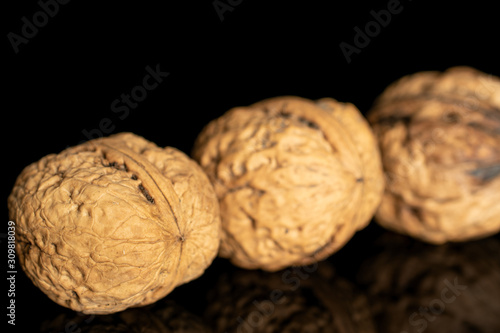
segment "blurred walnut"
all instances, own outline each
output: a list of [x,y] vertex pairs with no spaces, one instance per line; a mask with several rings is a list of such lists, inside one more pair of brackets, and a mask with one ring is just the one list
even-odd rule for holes
[[196,163],[174,148],[160,148],[140,137],[127,132],[106,138],[93,140],[65,150],[59,154],[51,154],[25,168],[18,178],[8,201],[11,220],[16,222],[16,248],[21,266],[33,282],[56,303],[84,313],[106,314],[123,310],[129,307],[149,304],[167,295],[173,288],[200,276],[216,255],[219,242],[220,222],[217,199],[209,180]]
[[374,319],[380,332],[391,333],[418,333],[422,332],[433,333],[443,332],[464,333],[476,332],[487,333],[495,333],[500,332],[500,250],[500,243],[495,237],[466,243],[453,243],[437,246],[418,242],[396,234],[383,235],[379,245],[385,246],[384,250],[363,264],[359,272],[359,282],[366,287]]
[[212,332],[201,318],[189,312],[172,301],[161,301],[151,306],[135,309],[129,309],[119,313],[103,316],[74,314],[61,314],[52,320],[43,323],[41,329],[41,333],[79,332],[84,333],[99,333],[103,332],[124,333],[208,333]]
[[378,99],[368,117],[378,139],[387,180],[387,186],[376,219],[380,224],[390,229],[433,243],[443,243],[447,241],[462,241],[489,235],[500,231],[500,121],[500,79],[466,67],[457,67],[444,72],[423,72],[404,77],[388,87]]
[[381,198],[383,190],[383,176],[380,159],[375,140],[367,123],[355,106],[338,102],[327,98],[315,101],[294,97],[279,97],[262,101],[248,107],[235,108],[208,124],[196,141],[193,153],[212,181],[220,203],[223,230],[220,255],[229,259],[237,266],[251,269],[258,268],[273,271],[292,265],[305,265],[325,258],[342,247],[356,232],[368,224]]
[[326,262],[306,266],[289,268],[283,271],[276,272],[252,271],[239,270],[222,276],[215,287],[209,295],[209,306],[206,311],[206,321],[210,323],[216,332],[242,332],[246,333],[255,332],[273,332],[289,333],[293,332],[374,333],[374,328],[366,298],[348,281],[338,276],[332,275],[331,269]]

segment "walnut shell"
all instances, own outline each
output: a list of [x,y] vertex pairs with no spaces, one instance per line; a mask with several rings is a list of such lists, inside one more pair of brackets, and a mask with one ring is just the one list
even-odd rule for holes
[[43,333],[78,332],[83,333],[100,333],[104,332],[125,333],[191,333],[210,333],[212,331],[202,319],[188,311],[174,302],[165,300],[158,302],[153,305],[140,308],[128,309],[118,313],[98,316],[94,315],[70,314],[60,314],[54,319],[43,322],[40,331]]
[[20,263],[29,278],[56,303],[84,313],[106,314],[123,310],[129,307],[149,304],[165,296],[175,287],[199,277],[217,254],[220,235],[220,219],[217,199],[209,180],[198,165],[181,152],[171,147],[161,148],[143,138],[130,133],[122,133],[105,138],[93,140],[67,149],[56,155],[51,154],[25,168],[17,179],[8,201],[10,217],[16,224],[16,248]]
[[206,310],[205,315],[206,322],[211,324],[215,332],[280,332],[284,333],[299,332],[364,333],[375,333],[374,326],[366,297],[349,281],[331,272],[326,262],[302,267],[295,267],[276,272],[268,272],[257,270],[250,271],[241,269],[222,275],[213,289],[208,296],[209,305]]
[[358,231],[367,225],[380,201],[383,190],[383,176],[378,149],[368,124],[354,105],[342,103],[326,98],[314,101],[296,97],[278,97],[265,100],[247,107],[233,108],[206,126],[195,142],[193,155],[211,179],[220,202],[223,232],[219,254],[238,266],[249,269],[259,268],[270,271],[275,271],[291,265],[305,265],[325,258],[339,249]]
[[376,220],[384,227],[436,244],[452,241],[463,241],[490,235],[500,230],[500,134],[500,79],[466,67],[456,67],[443,72],[423,72],[404,77],[387,88],[378,99],[368,117],[379,142],[384,169],[387,177],[387,186],[380,206],[376,214]]
[[492,237],[480,240],[462,243],[451,243],[437,246],[419,242],[397,234],[386,234],[377,242],[385,248],[362,265],[358,273],[360,286],[364,285],[378,331],[389,333],[445,332],[464,333],[476,332],[489,333],[500,333],[500,260],[500,241]]

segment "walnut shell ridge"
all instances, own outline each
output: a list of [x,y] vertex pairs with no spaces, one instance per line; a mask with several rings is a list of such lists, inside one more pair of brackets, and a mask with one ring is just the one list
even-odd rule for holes
[[220,203],[222,226],[223,230],[219,255],[230,259],[232,263],[243,268],[275,271],[291,265],[305,265],[325,258],[339,249],[358,231],[368,224],[381,199],[384,183],[379,153],[375,139],[367,122],[355,106],[326,98],[315,101],[297,97],[289,96],[268,99],[246,107],[233,108],[206,126],[196,140],[192,154],[206,172],[213,184]]
[[500,231],[500,121],[500,79],[468,67],[456,67],[443,72],[422,72],[404,77],[392,84],[381,94],[368,115],[368,119],[378,140],[387,179],[386,188],[381,205],[376,214],[377,223],[387,228],[432,243],[440,244],[449,241],[464,241],[487,236]]
[[218,203],[212,185],[199,166],[182,152],[172,147],[161,148],[143,138],[130,133],[121,133],[106,138],[96,139],[45,157],[25,168],[18,177],[8,200],[10,218],[16,222],[16,249],[21,266],[33,283],[58,304],[87,314],[105,314],[152,303],[168,294],[177,286],[199,277],[217,254],[220,236],[220,221]]

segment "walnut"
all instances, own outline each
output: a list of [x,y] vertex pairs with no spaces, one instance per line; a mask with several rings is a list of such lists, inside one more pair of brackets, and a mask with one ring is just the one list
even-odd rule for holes
[[143,138],[130,133],[122,133],[106,138],[93,140],[65,150],[58,154],[51,154],[25,168],[17,179],[8,201],[11,220],[16,222],[17,252],[20,263],[29,278],[56,303],[84,313],[104,314],[120,311],[129,307],[149,304],[165,296],[177,286],[199,277],[217,254],[220,235],[220,219],[217,199],[209,180],[198,165],[181,152],[171,147],[161,148]]
[[378,331],[390,333],[444,332],[465,333],[475,332],[490,333],[500,332],[500,286],[498,282],[500,278],[500,241],[492,237],[485,239],[461,243],[450,243],[438,246],[422,243],[404,236],[395,234],[386,234],[377,243],[384,248],[381,252],[368,259],[361,267],[358,273],[360,286],[365,288]]
[[151,333],[210,333],[212,331],[202,319],[170,300],[163,300],[152,305],[140,308],[128,309],[118,313],[98,316],[94,315],[70,314],[61,314],[51,320],[46,321],[42,323],[40,332],[45,333],[76,332],[87,333],[115,332],[140,333],[146,332]]
[[258,270],[251,271],[240,269],[234,270],[221,276],[215,286],[208,295],[209,305],[206,310],[205,315],[206,322],[211,324],[215,332],[280,332],[284,333],[297,332],[365,333],[375,333],[374,326],[366,297],[348,280],[331,272],[327,262],[321,262],[306,266],[289,268],[283,271],[269,272]]
[[487,236],[500,231],[500,121],[500,79],[466,67],[456,67],[443,72],[423,72],[404,77],[391,85],[380,96],[368,116],[378,140],[388,184],[375,218],[382,226],[436,244],[452,241],[464,241]]
[[270,271],[275,271],[291,265],[305,265],[325,258],[339,249],[358,231],[368,224],[381,198],[383,190],[383,174],[376,142],[367,123],[355,106],[338,102],[328,98],[313,101],[296,97],[278,97],[259,102],[248,107],[236,107],[207,125],[197,139],[192,154],[211,179],[220,202],[223,233],[219,254],[238,266],[249,269],[259,268]]

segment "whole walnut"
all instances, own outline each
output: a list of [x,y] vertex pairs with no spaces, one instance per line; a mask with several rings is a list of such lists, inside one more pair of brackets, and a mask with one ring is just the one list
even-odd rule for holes
[[96,139],[45,157],[25,168],[17,179],[8,201],[10,217],[16,224],[16,249],[20,263],[29,278],[56,303],[84,313],[105,314],[120,311],[129,307],[149,304],[165,296],[177,286],[199,277],[217,254],[220,236],[220,222],[218,202],[210,182],[199,166],[183,153],[171,147],[161,148],[143,138],[130,133],[121,133],[106,138]]
[[87,315],[71,313],[72,314],[60,314],[52,320],[48,320],[42,323],[40,330],[43,333],[77,332],[82,333],[100,333],[104,332],[125,333],[208,333],[213,332],[202,319],[170,300],[162,300],[152,305],[143,307],[130,309],[117,313],[106,315]]
[[211,179],[220,203],[223,232],[219,254],[238,266],[249,269],[259,268],[270,271],[275,271],[291,265],[305,265],[325,258],[339,249],[358,231],[367,225],[380,201],[383,190],[383,174],[378,150],[375,139],[367,123],[355,106],[326,98],[315,101],[297,97],[278,97],[265,100],[247,107],[233,108],[206,126],[195,142],[193,155]]
[[402,78],[391,85],[381,94],[367,117],[378,139],[387,180],[386,190],[376,216],[378,223],[392,230],[412,236],[428,242],[437,244],[449,241],[464,241],[487,236],[500,231],[500,130],[500,79],[467,67],[456,67],[443,72],[422,72]]
[[208,296],[209,305],[206,310],[205,317],[206,322],[211,324],[215,332],[270,332],[290,333],[294,332],[357,333],[371,333],[375,332],[368,302],[365,296],[348,280],[334,273],[326,261],[302,267],[298,266],[275,272],[267,272],[259,270],[248,270],[238,269],[222,275]]
[[492,237],[463,243],[451,243],[437,246],[416,241],[404,236],[388,233],[376,242],[383,250],[362,264],[358,274],[360,287],[364,287],[379,332],[394,333],[434,333],[443,332],[466,333],[474,332],[489,333],[500,332],[500,249],[500,241]]

